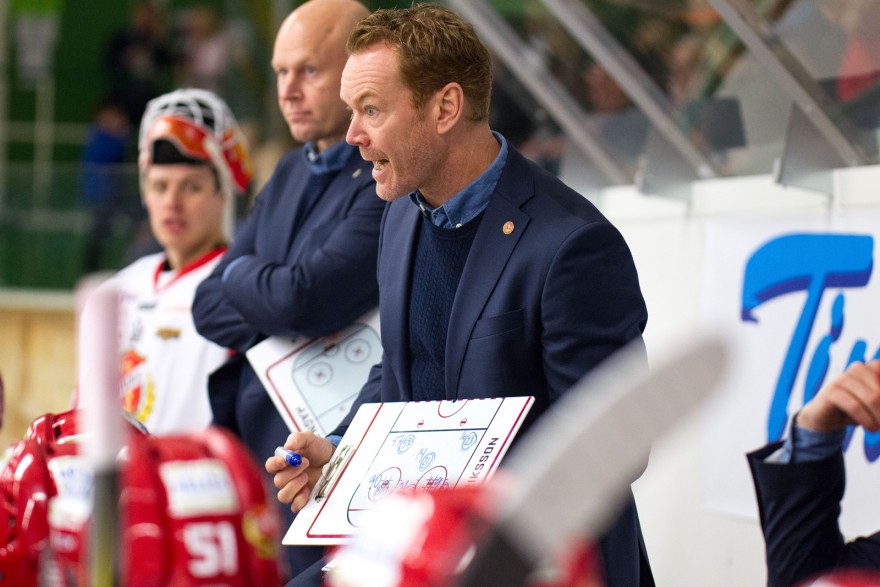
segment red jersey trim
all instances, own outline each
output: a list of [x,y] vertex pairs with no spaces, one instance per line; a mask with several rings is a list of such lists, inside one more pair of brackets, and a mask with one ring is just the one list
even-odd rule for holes
[[186,274],[199,268],[210,262],[227,251],[229,245],[222,245],[211,250],[201,257],[186,265],[176,272],[172,278],[160,288],[159,285],[159,280],[163,267],[167,260],[167,256],[163,256],[156,268],[154,273],[153,282],[154,290],[157,291],[168,288],[175,282]]

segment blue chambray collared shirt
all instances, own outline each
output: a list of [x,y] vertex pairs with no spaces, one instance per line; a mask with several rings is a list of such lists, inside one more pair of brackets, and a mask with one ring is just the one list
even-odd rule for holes
[[826,432],[819,432],[799,427],[792,421],[789,435],[785,440],[782,447],[766,458],[765,462],[784,464],[793,463],[813,462],[830,458],[842,449],[846,434],[845,430]]
[[321,175],[338,171],[344,168],[351,154],[351,152],[355,147],[346,143],[344,139],[333,145],[322,153],[317,152],[315,143],[309,142],[304,145],[304,153],[308,162],[311,172],[317,175]]
[[501,148],[496,158],[486,171],[465,188],[442,205],[435,209],[431,208],[418,190],[410,194],[410,198],[421,210],[424,215],[436,226],[442,228],[457,228],[467,223],[485,210],[506,163],[508,148],[506,139],[500,134],[492,131]]

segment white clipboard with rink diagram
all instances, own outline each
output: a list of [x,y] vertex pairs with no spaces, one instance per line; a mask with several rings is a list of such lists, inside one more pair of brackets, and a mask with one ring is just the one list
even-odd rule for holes
[[288,545],[327,545],[342,544],[353,538],[375,507],[387,496],[399,491],[426,491],[483,483],[494,473],[533,404],[533,396],[447,401],[405,402],[365,404],[361,406],[330,461],[313,489],[308,503],[296,516],[282,543]]
[[271,337],[247,351],[247,358],[290,431],[310,431],[322,436],[331,432],[348,412],[357,395],[368,378],[371,367],[381,361],[382,351],[379,329],[379,309],[369,313],[335,334],[315,339],[300,338],[291,340],[280,337]]

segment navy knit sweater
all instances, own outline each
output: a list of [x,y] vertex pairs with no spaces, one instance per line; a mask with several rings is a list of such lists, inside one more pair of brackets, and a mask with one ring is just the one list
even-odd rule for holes
[[414,260],[409,312],[409,341],[411,365],[412,399],[418,401],[446,399],[445,380],[445,348],[450,315],[455,294],[478,226],[482,217],[481,213],[462,227],[451,229],[439,228],[423,217]]

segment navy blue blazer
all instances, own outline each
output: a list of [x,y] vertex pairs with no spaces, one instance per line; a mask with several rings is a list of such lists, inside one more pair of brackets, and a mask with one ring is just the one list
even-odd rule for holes
[[[633,340],[638,345],[648,317],[632,256],[619,231],[587,200],[510,148],[507,162],[474,239],[452,307],[446,344],[446,384],[438,400],[531,395],[537,397],[533,413],[539,413],[604,359]],[[381,227],[378,270],[383,359],[373,370],[354,407],[337,432],[341,434],[360,403],[411,400],[407,318],[414,243],[419,230],[420,210],[407,198],[401,198],[388,205]],[[510,221],[514,229],[507,235],[502,227]]]
[[765,463],[765,459],[783,444],[777,442],[749,454],[748,459],[756,489],[761,525],[765,540],[768,575],[767,587],[787,587],[798,584],[815,575],[843,568],[880,570],[880,532],[845,543],[838,526],[840,504],[845,488],[845,471],[842,453],[821,461],[784,464]]
[[[197,290],[193,306],[194,323],[201,334],[219,344],[243,352],[268,335],[293,336],[324,336],[336,332],[376,305],[379,298],[375,275],[379,223],[386,203],[376,196],[370,164],[363,161],[353,146],[347,165],[335,175],[323,195],[303,210],[301,205],[310,174],[302,149],[294,150],[283,157],[257,198],[255,207],[243,224],[223,260]],[[220,278],[227,266],[242,257],[224,284]]]
[[[452,306],[446,343],[445,389],[438,391],[438,400],[532,395],[537,399],[529,417],[531,421],[601,361],[628,343],[643,345],[641,337],[648,317],[632,256],[621,234],[590,202],[510,147],[507,162],[478,228]],[[411,400],[410,371],[407,321],[415,238],[419,231],[420,211],[407,197],[388,204],[381,226],[378,269],[383,358],[373,369],[352,410],[335,433],[342,434],[361,403]],[[640,535],[634,505],[630,503],[615,535],[613,552],[621,560],[605,560],[609,570],[609,585],[638,586],[638,559]],[[502,229],[512,222],[512,232]]]
[[[335,333],[378,304],[376,265],[379,227],[385,204],[376,194],[369,163],[364,162],[353,146],[346,166],[334,175],[320,198],[308,198],[305,192],[311,175],[302,148],[285,154],[257,198],[256,205],[237,234],[225,257],[196,291],[192,311],[197,330],[206,338],[239,352],[209,377],[209,391],[214,423],[234,431],[261,464],[287,437],[289,430],[243,354],[268,336],[322,336]],[[319,549],[303,559],[303,549],[286,548],[289,563],[295,573],[321,555]],[[292,514],[286,504],[277,504],[286,524],[292,522]],[[231,262],[236,262],[225,284],[222,280],[223,272]],[[270,487],[272,477],[265,474]]]

